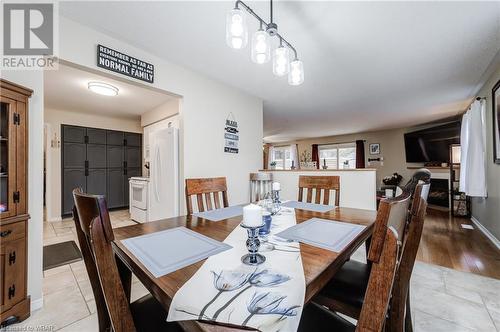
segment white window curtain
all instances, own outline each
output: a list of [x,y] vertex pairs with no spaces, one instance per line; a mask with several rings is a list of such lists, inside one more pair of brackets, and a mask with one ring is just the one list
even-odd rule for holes
[[297,144],[292,144],[290,147],[290,158],[295,168],[298,169],[300,168],[298,152],[298,148]]
[[460,191],[465,192],[467,196],[480,197],[486,197],[487,195],[485,160],[486,150],[485,105],[484,100],[476,100],[462,118],[461,137],[461,156],[460,179]]
[[271,169],[271,164],[274,160],[274,146],[270,146],[268,152],[268,169]]

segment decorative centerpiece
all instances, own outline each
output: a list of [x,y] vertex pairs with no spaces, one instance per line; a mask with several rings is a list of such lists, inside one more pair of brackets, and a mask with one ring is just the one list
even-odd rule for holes
[[275,215],[278,214],[281,209],[280,193],[281,189],[280,184],[279,182],[273,182],[272,187],[272,191],[271,196],[272,196],[271,215]]
[[258,254],[258,252],[260,245],[260,241],[258,237],[259,233],[259,229],[265,225],[262,218],[262,209],[259,205],[251,204],[243,207],[243,220],[240,226],[246,229],[248,234],[248,238],[246,244],[249,254],[242,256],[241,260],[244,264],[249,265],[258,265],[264,263],[266,259],[264,255]]

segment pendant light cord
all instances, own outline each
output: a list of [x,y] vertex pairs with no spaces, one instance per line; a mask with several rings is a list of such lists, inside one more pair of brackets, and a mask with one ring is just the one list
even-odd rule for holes
[[270,0],[270,23],[273,23],[273,0]]

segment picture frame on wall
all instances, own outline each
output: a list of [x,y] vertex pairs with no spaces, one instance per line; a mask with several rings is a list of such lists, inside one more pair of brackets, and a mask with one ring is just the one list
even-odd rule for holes
[[369,144],[369,151],[370,155],[376,155],[380,154],[380,144],[378,143],[373,143]]
[[492,90],[492,102],[493,124],[493,134],[494,162],[500,165],[500,79],[495,85]]

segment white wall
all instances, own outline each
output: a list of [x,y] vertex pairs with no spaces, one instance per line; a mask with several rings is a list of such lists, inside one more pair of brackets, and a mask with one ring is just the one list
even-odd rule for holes
[[42,297],[42,256],[43,234],[43,127],[44,120],[43,111],[43,71],[10,71],[2,70],[1,77],[31,89],[35,91],[29,100],[28,127],[28,138],[29,142],[28,151],[28,211],[31,217],[28,223],[28,294],[31,295],[32,305],[32,311],[40,308],[43,302]]
[[[248,174],[258,170],[261,164],[262,152],[262,101],[238,90],[219,83],[145,52],[141,49],[125,43],[61,17],[59,21],[59,39],[60,51],[59,58],[82,66],[100,70],[96,65],[96,45],[100,43],[142,59],[155,65],[155,83],[151,86],[183,96],[180,108],[180,127],[183,134],[181,138],[181,176],[195,177],[225,175],[228,179],[230,200],[232,204],[248,201]],[[28,291],[32,299],[32,309],[36,309],[42,301],[42,268],[43,194],[43,71],[2,71],[2,77],[33,89],[35,93],[30,102],[29,139],[29,211],[31,218],[29,223],[28,284]],[[236,155],[225,154],[222,149],[224,120],[229,112],[233,112],[241,128],[241,145],[240,154]]]
[[488,194],[488,198],[472,198],[472,216],[486,229],[489,234],[490,238],[496,238],[497,246],[500,240],[500,165],[493,162],[493,130],[492,90],[494,86],[500,79],[500,65],[497,65],[493,73],[478,93],[478,96],[486,97],[486,131],[487,135],[486,154],[486,177]]
[[141,123],[142,127],[144,127],[167,118],[169,118],[179,114],[180,108],[180,98],[176,98],[167,101],[159,106],[153,109],[148,111],[141,115]]
[[[47,125],[50,132],[49,140],[53,138],[55,134],[58,139],[61,140],[61,124],[76,125],[81,126],[125,131],[132,132],[142,132],[139,116],[135,119],[111,117],[107,116],[85,113],[71,111],[59,110],[45,108],[45,115],[44,120]],[[56,221],[61,219],[61,147],[50,147],[49,143],[47,154],[46,177],[47,189],[46,194],[47,220],[52,221]]]

